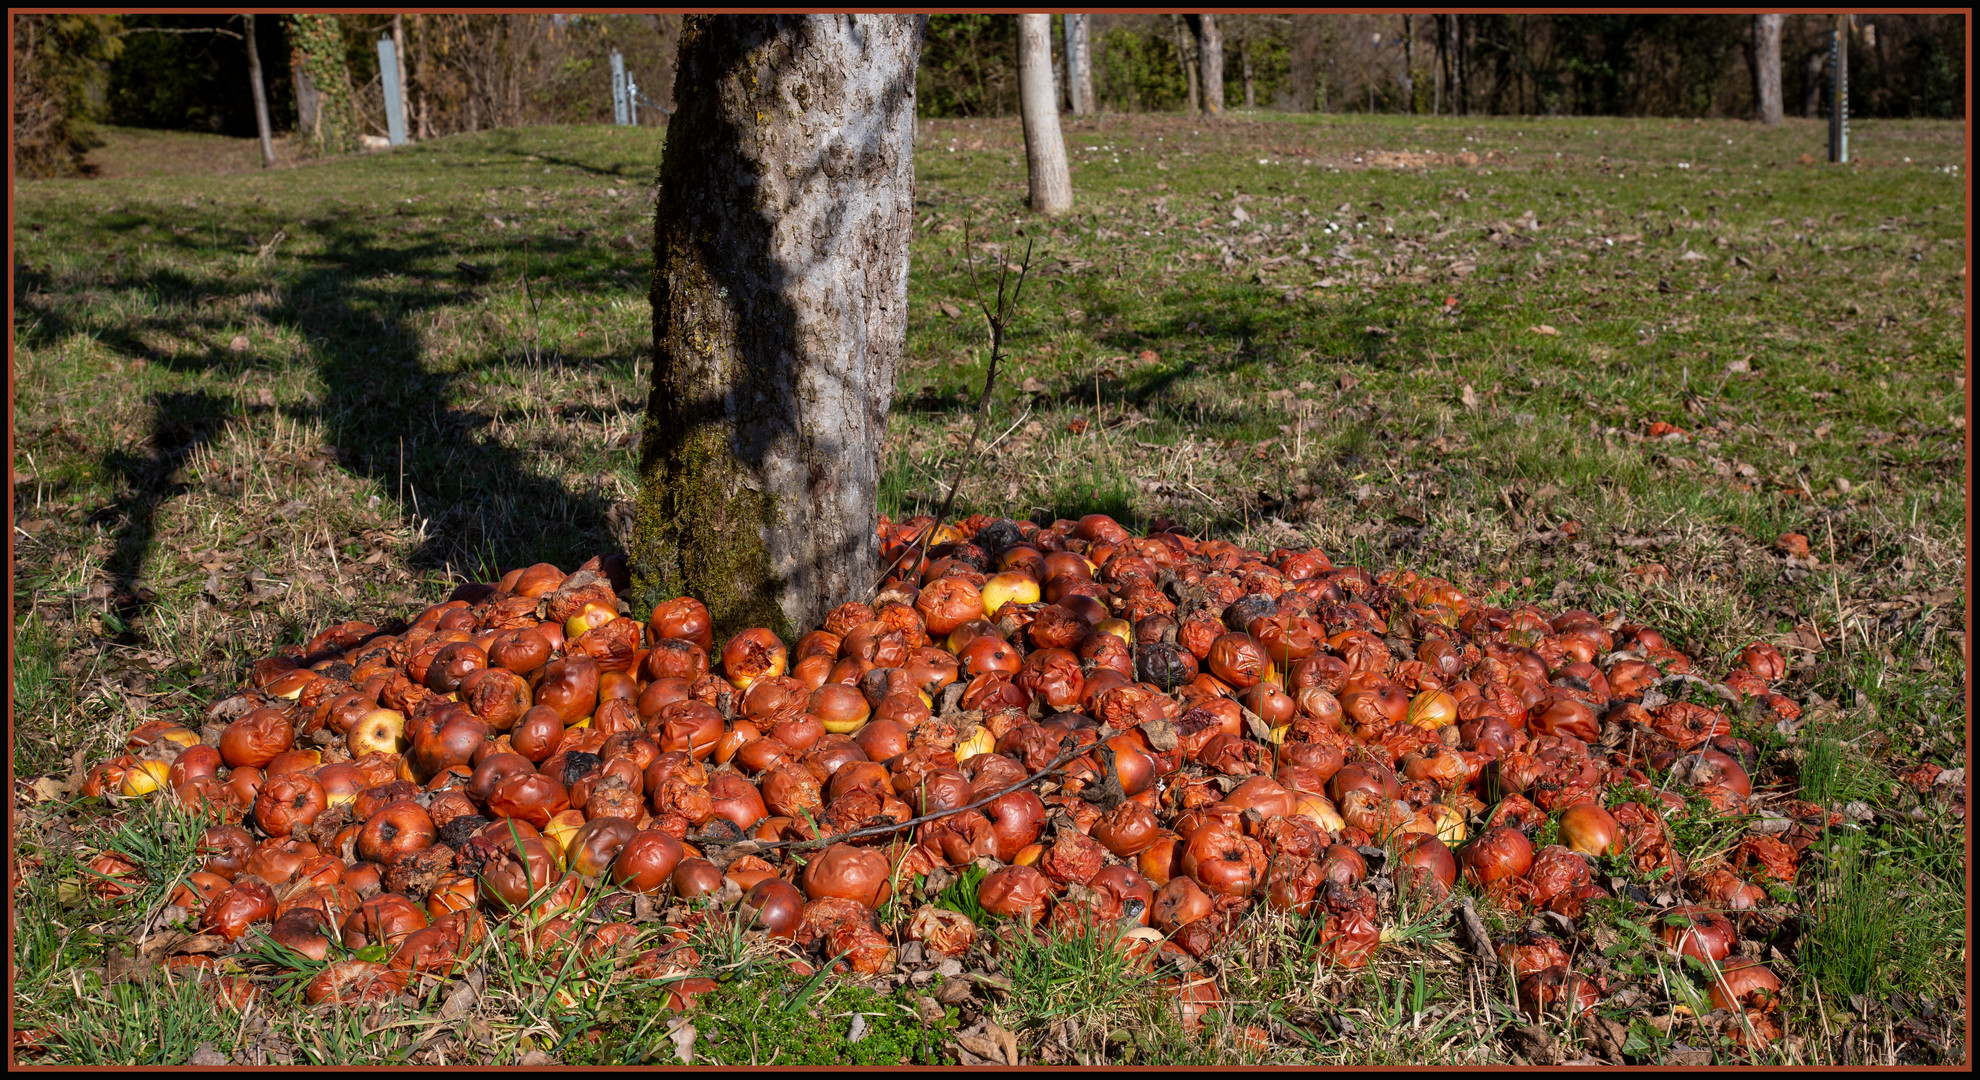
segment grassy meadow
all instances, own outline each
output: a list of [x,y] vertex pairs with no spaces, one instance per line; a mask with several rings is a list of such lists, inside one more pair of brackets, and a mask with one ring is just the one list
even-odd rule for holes
[[[1758,781],[1863,806],[1868,826],[1840,839],[1800,889],[1815,916],[1782,954],[1789,1036],[1758,1056],[1777,1063],[1933,1063],[1964,1058],[1965,779],[1919,773],[1963,766],[1967,747],[1966,144],[1960,123],[1864,120],[1853,125],[1851,166],[1827,166],[1816,122],[1238,115],[1218,120],[1116,115],[1066,121],[1077,206],[1058,222],[1029,215],[1017,121],[920,123],[907,359],[894,397],[882,510],[899,517],[939,506],[967,438],[989,348],[966,263],[1032,262],[986,431],[995,444],[961,491],[956,511],[1050,518],[1104,510],[1137,527],[1164,520],[1261,548],[1318,543],[1338,562],[1446,575],[1481,596],[1611,611],[1660,628],[1711,676],[1750,641],[1779,644],[1793,668],[1785,692],[1810,705],[1798,732],[1741,732],[1764,750]],[[541,560],[568,567],[622,544],[631,520],[637,433],[650,375],[650,209],[664,129],[508,129],[261,173],[248,142],[111,130],[101,178],[17,184],[13,218],[13,766],[17,779],[71,780],[146,718],[197,719],[258,657],[340,620],[410,615],[462,582]],[[188,990],[131,995],[115,953],[135,914],[76,890],[77,858],[137,829],[142,812],[74,806],[70,792],[16,789],[16,906],[41,929],[15,937],[16,1033],[45,1028],[42,1062],[187,1062],[205,1041],[243,1062],[616,1060],[567,1036],[603,1010],[509,968],[488,977],[468,1024],[427,1000],[387,1026],[325,1029],[270,1010],[220,1034]],[[981,1024],[1016,1035],[1028,1062],[1470,1063],[1571,1062],[1595,1052],[1575,1028],[1527,1025],[1463,973],[1445,920],[1425,919],[1368,971],[1295,978],[1225,967],[1232,1018],[1190,1036],[1147,1016],[1148,988],[1089,964],[1075,993],[1037,963],[1011,965]],[[1618,1052],[1635,1064],[1733,1062],[1746,1052],[1686,1035],[1682,997],[1616,1013]],[[905,1059],[955,1062],[916,1040],[901,990],[861,1005]],[[836,1060],[831,1040],[792,1020],[783,1060]],[[1632,929],[1625,918],[1596,932],[1627,982]],[[643,1032],[661,1021],[619,1003]]]

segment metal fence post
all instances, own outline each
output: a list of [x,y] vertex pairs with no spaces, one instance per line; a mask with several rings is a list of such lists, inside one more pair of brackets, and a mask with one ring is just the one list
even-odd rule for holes
[[1848,35],[1850,15],[1837,16],[1832,42],[1831,64],[1833,79],[1830,132],[1829,160],[1833,163],[1848,163]]
[[628,83],[622,55],[616,48],[610,54],[614,115],[615,125],[624,126],[629,125],[629,96],[627,92]]
[[407,144],[406,126],[398,75],[398,66],[393,42],[390,37],[381,37],[377,43],[388,132],[388,140],[391,146],[397,147]]

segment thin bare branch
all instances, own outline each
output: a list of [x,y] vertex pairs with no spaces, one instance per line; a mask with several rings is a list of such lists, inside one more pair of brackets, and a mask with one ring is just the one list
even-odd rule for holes
[[876,594],[891,574],[918,551],[925,554],[934,533],[947,518],[962,484],[967,479],[981,455],[979,445],[998,371],[1008,321],[1016,311],[1032,259],[1033,241],[1027,237],[1026,250],[1014,288],[1009,283],[1011,264],[999,257],[1001,264],[995,312],[983,298],[970,249],[969,223],[965,221],[963,249],[971,277],[972,289],[989,325],[992,347],[984,385],[978,399],[969,440],[948,493],[934,519],[886,568],[873,588]]
[[155,34],[217,34],[239,40],[245,40],[241,33],[221,28],[164,28],[142,27],[127,27],[122,31],[126,34],[148,33]]

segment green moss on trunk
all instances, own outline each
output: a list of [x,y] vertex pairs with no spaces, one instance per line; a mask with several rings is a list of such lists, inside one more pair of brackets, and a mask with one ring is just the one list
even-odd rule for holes
[[659,429],[663,420],[649,407],[642,435],[647,450],[641,471],[641,490],[634,523],[633,594],[641,612],[666,599],[692,594],[710,609],[719,639],[747,627],[767,626],[787,640],[795,636],[778,602],[782,584],[772,573],[762,531],[778,524],[774,496],[747,487],[748,470],[734,459],[719,426],[707,423],[670,447],[663,447]]

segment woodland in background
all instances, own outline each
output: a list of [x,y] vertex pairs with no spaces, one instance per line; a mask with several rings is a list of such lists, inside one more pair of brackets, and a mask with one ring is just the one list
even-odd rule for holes
[[[1310,15],[1219,15],[1228,107],[1330,112],[1740,117],[1753,115],[1752,18],[1745,15]],[[24,177],[80,172],[93,123],[254,136],[256,132],[240,16],[87,16],[21,15],[14,18],[16,166]],[[415,138],[539,124],[605,123],[611,120],[609,51],[617,47],[647,100],[670,108],[678,15],[403,15],[410,134]],[[1850,48],[1850,112],[1862,117],[1959,117],[1964,111],[1964,21],[1960,15],[1860,15]],[[1200,101],[1196,39],[1185,16],[1093,14],[1089,20],[1095,102],[1102,112],[1176,111]],[[1014,116],[1017,106],[1015,19],[1007,15],[933,15],[919,73],[920,111],[930,117]],[[1829,16],[1787,16],[1781,46],[1783,94],[1788,114],[1826,115]],[[375,40],[391,32],[391,14],[317,17],[340,34],[358,135],[386,133]],[[255,25],[274,130],[298,129],[291,18],[261,17]],[[660,110],[642,106],[641,124],[664,123]],[[1055,56],[1065,41],[1055,18]]]

